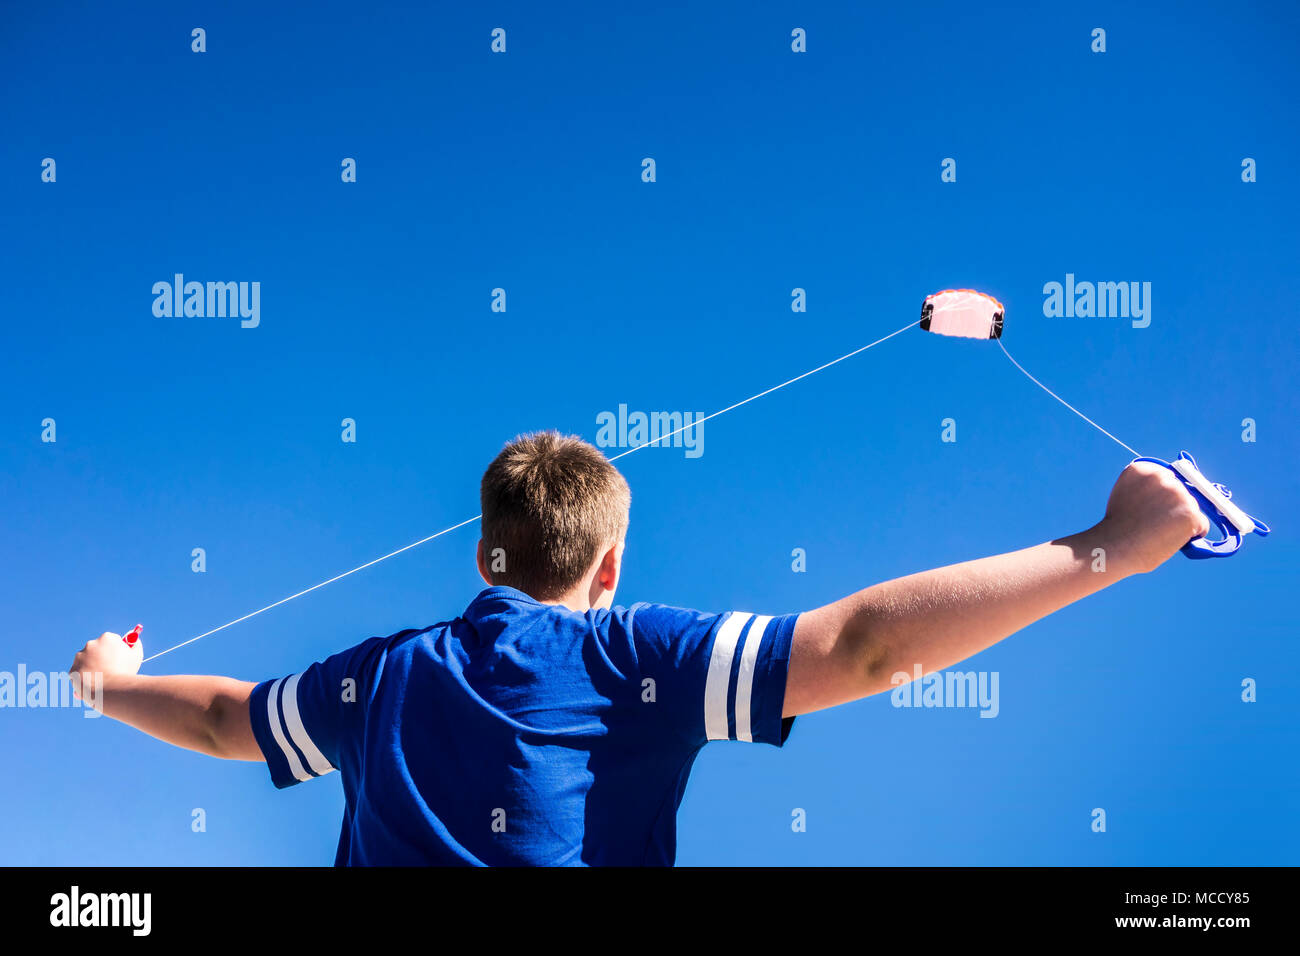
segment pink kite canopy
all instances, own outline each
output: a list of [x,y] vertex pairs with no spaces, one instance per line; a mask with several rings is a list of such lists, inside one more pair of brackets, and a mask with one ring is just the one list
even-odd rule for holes
[[921,329],[944,335],[982,339],[995,339],[1000,337],[1004,318],[1003,304],[987,294],[968,289],[953,290],[949,289],[927,296],[922,306]]

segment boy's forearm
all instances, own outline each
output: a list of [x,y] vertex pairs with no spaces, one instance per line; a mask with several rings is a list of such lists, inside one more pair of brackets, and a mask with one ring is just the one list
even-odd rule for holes
[[231,759],[263,760],[252,733],[248,712],[248,701],[255,684],[221,676],[108,674],[100,677],[101,684],[93,699],[101,712],[168,743],[209,755]]
[[890,689],[892,676],[903,671],[911,676],[918,664],[924,674],[950,666],[981,651],[1051,613],[1100,590],[1131,574],[1101,524],[1087,531],[1025,549],[919,573],[873,586],[849,598],[849,619],[844,633],[857,654],[872,693]]
[[[898,673],[913,678],[919,665],[923,674],[936,671],[968,658],[1053,612],[1142,569],[1123,548],[1123,536],[1112,532],[1104,522],[1087,531],[1014,552],[948,566],[884,582],[800,616],[796,629],[785,708],[787,716],[826,708],[892,689]],[[1104,551],[1104,566],[1095,551]]]

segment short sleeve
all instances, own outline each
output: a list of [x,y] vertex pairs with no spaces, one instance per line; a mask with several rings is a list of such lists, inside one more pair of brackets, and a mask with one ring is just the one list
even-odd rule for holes
[[737,611],[714,614],[660,605],[640,604],[630,609],[627,622],[643,673],[656,681],[656,702],[667,709],[670,718],[691,741],[728,740],[784,745],[794,720],[782,716],[792,637],[798,615],[769,616]]
[[350,729],[358,725],[377,678],[387,638],[374,638],[310,666],[303,672],[257,684],[250,698],[250,718],[254,734],[268,765],[274,785],[281,789],[331,772],[339,766],[340,752]]

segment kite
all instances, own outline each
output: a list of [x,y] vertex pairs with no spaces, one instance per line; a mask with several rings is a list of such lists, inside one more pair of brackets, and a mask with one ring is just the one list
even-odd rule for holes
[[1001,337],[1005,309],[1000,302],[991,296],[969,289],[943,290],[926,297],[923,304],[920,325],[922,330],[944,335],[982,339],[997,339]]

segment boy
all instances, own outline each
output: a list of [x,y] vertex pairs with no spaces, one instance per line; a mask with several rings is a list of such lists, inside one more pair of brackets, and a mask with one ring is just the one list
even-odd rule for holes
[[[107,632],[77,653],[71,672],[102,677],[102,712],[170,743],[219,757],[266,762],[279,789],[339,769],[347,802],[335,864],[638,865],[674,862],[676,814],[693,761],[704,743],[718,738],[783,745],[795,717],[891,689],[891,674],[941,671],[1050,613],[1134,573],[1150,572],[1209,525],[1183,484],[1167,468],[1135,462],[1116,481],[1103,520],[1089,530],[1027,549],[887,581],[815,610],[776,617],[739,612],[712,614],[656,605],[614,607],[631,499],[626,481],[599,450],[577,438],[544,431],[509,443],[484,473],[478,567],[487,586],[456,620],[366,641],[289,677],[255,684],[222,677],[138,675],[143,649]],[[1096,548],[1106,551],[1106,572],[1092,571]]]

